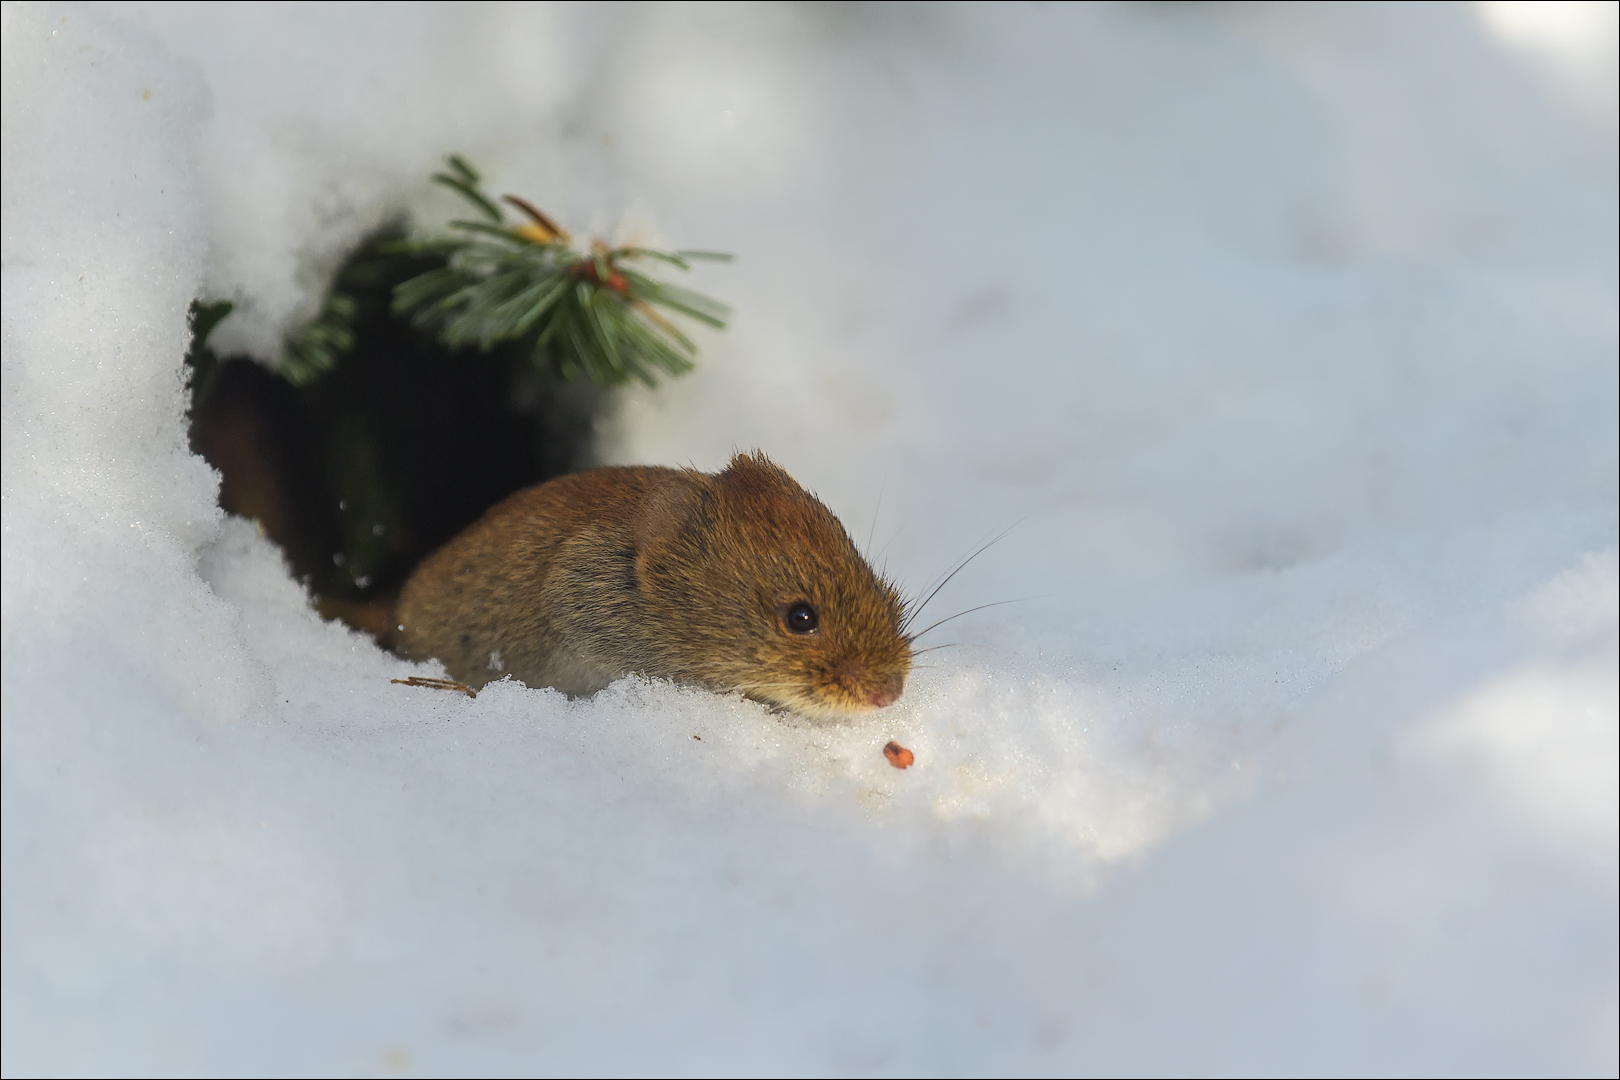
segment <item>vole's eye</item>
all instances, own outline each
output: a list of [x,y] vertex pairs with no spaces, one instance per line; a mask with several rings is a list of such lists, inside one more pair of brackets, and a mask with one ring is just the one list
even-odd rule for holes
[[808,603],[801,602],[789,606],[783,617],[784,624],[791,633],[803,635],[815,632],[819,624],[819,618],[816,609]]

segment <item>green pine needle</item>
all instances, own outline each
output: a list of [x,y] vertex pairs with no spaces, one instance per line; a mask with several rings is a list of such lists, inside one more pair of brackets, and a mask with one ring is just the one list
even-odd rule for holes
[[439,173],[434,175],[433,180],[452,189],[475,204],[493,221],[499,222],[502,216],[500,209],[478,190],[476,176],[471,179]]
[[[693,261],[731,261],[729,254],[703,251],[664,252],[634,247],[610,248],[597,242],[588,253],[578,253],[544,216],[514,197],[506,199],[536,220],[509,226],[501,206],[482,192],[478,173],[463,158],[448,158],[449,172],[436,174],[433,180],[459,193],[488,220],[455,220],[448,224],[461,235],[395,245],[396,251],[444,257],[445,265],[403,281],[394,291],[392,310],[453,348],[476,347],[484,352],[514,342],[526,350],[532,361],[567,379],[580,374],[602,385],[619,385],[633,380],[655,386],[657,374],[677,376],[691,370],[698,347],[656,308],[722,330],[730,314],[730,307],[695,291],[658,281],[625,264],[639,260],[658,262],[686,271]],[[313,365],[342,340],[339,320],[329,320],[331,325],[319,333],[311,323],[297,349],[300,364]]]
[[305,385],[317,379],[336,364],[355,344],[354,321],[358,311],[358,303],[348,294],[334,290],[327,297],[318,316],[290,334],[285,341],[281,371],[293,385]]

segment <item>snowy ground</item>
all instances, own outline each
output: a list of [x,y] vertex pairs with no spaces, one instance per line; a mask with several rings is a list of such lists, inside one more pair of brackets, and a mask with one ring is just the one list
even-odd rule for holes
[[[324,5],[76,6],[4,5],[3,1066],[5,1073],[1613,1073],[1617,1071],[1617,198],[1614,5],[513,7]],[[413,669],[316,616],[253,525],[218,514],[213,474],[184,448],[185,304],[197,294],[238,299],[221,344],[268,354],[349,243],[393,211],[447,209],[420,181],[452,149],[576,225],[739,254],[695,282],[740,310],[691,379],[627,399],[599,436],[602,460],[720,465],[734,447],[761,446],[822,495],[913,589],[989,534],[1017,525],[941,594],[940,612],[1030,597],[953,623],[896,708],[842,726],[808,727],[739,700],[631,681],[582,703],[504,683],[472,700],[389,685]],[[904,774],[878,753],[891,737],[917,752]]]

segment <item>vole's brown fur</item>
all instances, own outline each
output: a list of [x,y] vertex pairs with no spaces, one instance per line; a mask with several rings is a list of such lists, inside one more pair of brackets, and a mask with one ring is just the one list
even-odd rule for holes
[[[510,673],[530,686],[550,686],[575,696],[592,693],[618,677],[635,672],[748,696],[812,716],[859,712],[889,704],[900,696],[911,665],[911,645],[903,630],[903,604],[896,590],[872,571],[832,512],[761,454],[737,455],[720,474],[652,467],[601,468],[560,478],[511,496],[425,561],[403,587],[396,610],[396,647],[409,658],[441,660],[452,677],[477,687]],[[789,609],[802,602],[813,606],[820,622],[813,634],[792,634],[785,623]]]

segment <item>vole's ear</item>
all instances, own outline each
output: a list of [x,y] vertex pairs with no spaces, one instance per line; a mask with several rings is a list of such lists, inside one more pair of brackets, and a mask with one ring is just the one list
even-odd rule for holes
[[753,523],[779,535],[831,541],[843,533],[842,527],[830,511],[780,467],[758,450],[735,455],[724,471],[714,477],[714,489],[724,517]]
[[635,522],[634,537],[639,562],[643,554],[672,541],[684,533],[699,527],[704,510],[706,477],[697,473],[680,473],[663,480],[647,494]]
[[716,481],[729,492],[745,498],[765,496],[784,487],[798,490],[798,485],[783,469],[771,462],[764,452],[757,449],[748,453],[737,453],[731,458],[726,469],[716,476]]

